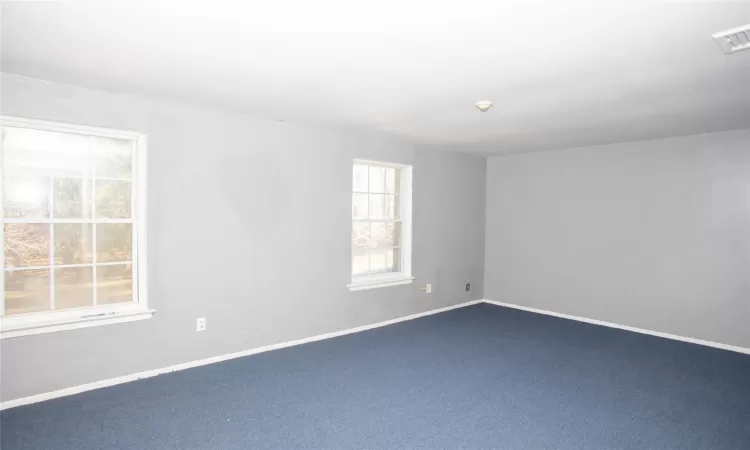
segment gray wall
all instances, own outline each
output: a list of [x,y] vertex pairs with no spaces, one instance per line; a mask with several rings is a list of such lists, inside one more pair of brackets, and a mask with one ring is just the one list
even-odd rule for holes
[[[485,158],[416,149],[403,144],[334,130],[314,128],[88,90],[3,74],[1,110],[4,114],[147,132],[149,136],[148,163],[149,302],[158,312],[150,320],[1,340],[3,401],[151,369],[363,325],[483,298]],[[350,280],[351,163],[355,157],[414,164],[414,284],[350,293],[345,286]],[[195,318],[207,317],[208,331],[195,333]],[[418,289],[426,283],[434,283],[434,294],[426,295]],[[464,292],[464,281],[472,281],[473,292]]]
[[485,296],[489,299],[750,348],[750,130],[737,131],[492,158],[488,159]]

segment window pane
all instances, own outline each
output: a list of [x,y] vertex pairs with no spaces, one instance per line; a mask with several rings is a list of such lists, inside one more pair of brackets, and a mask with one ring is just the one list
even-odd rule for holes
[[353,192],[368,192],[368,166],[364,165],[354,164],[353,169]]
[[388,168],[386,170],[386,193],[394,194],[399,192],[400,182],[400,169]]
[[105,304],[133,302],[132,289],[132,264],[122,264],[124,265],[97,266],[97,305]]
[[47,224],[27,224],[5,224],[4,229],[4,251],[5,267],[10,268],[36,266],[49,266],[50,226]]
[[96,180],[96,218],[131,218],[131,182],[127,181],[108,181]]
[[13,218],[22,217],[30,217],[49,218],[49,178],[40,176],[7,176],[3,172],[3,191],[4,213],[5,217]]
[[384,222],[372,222],[371,225],[370,248],[380,248],[389,247],[390,245],[387,241],[387,224]]
[[368,194],[353,194],[353,219],[366,219],[368,216]]
[[374,274],[385,273],[386,271],[386,253],[383,251],[374,251],[370,253],[370,273]]
[[400,195],[387,195],[384,197],[385,205],[385,218],[390,219],[400,219],[400,208],[399,204],[400,200]]
[[30,173],[49,176],[56,175],[89,176],[93,167],[91,151],[95,138],[83,135],[25,128],[3,127],[4,166],[7,173]]
[[387,224],[387,236],[386,240],[390,246],[401,246],[401,235],[402,223],[391,222]]
[[393,249],[386,252],[386,272],[401,272],[401,249]]
[[55,269],[55,310],[62,309],[93,306],[93,266],[85,267],[65,268]]
[[369,208],[370,218],[375,219],[384,219],[384,195],[380,194],[370,194],[369,199]]
[[92,204],[91,179],[62,178],[56,178],[54,182],[54,218],[91,218]]
[[353,256],[352,271],[352,275],[355,276],[367,275],[369,268],[369,258],[368,254],[365,250],[359,249],[355,249]]
[[96,224],[96,256],[97,262],[120,262],[131,261],[132,257],[132,224]]
[[366,248],[369,244],[370,237],[369,233],[369,229],[370,225],[368,222],[353,222],[352,237],[352,244],[353,248]]
[[91,137],[95,149],[94,153],[96,161],[96,176],[101,177],[131,179],[132,175],[132,146],[130,141],[121,139],[98,137]]
[[6,271],[4,279],[5,281],[5,315],[23,314],[27,313],[45,311],[50,309],[50,270],[38,269],[28,270]]
[[82,224],[54,224],[54,256],[55,264],[79,264],[92,262],[93,246],[93,240],[92,233],[94,224],[86,223]]
[[385,168],[382,167],[370,166],[369,175],[369,192],[380,193],[385,193]]

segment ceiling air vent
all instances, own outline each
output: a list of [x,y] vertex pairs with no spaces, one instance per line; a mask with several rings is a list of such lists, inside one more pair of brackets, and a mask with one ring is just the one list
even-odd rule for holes
[[728,54],[743,50],[747,50],[750,49],[750,25],[746,25],[741,27],[718,33],[713,34],[713,37],[716,41],[724,53]]

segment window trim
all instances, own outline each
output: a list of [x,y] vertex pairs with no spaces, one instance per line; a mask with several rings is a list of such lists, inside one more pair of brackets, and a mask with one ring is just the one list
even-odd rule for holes
[[[147,170],[146,161],[147,135],[143,133],[36,119],[32,119],[6,115],[0,115],[0,126],[8,126],[46,131],[52,131],[113,138],[126,139],[134,143],[132,181],[135,185],[136,198],[132,199],[135,204],[133,222],[133,291],[139,302],[96,306],[23,314],[7,317],[0,317],[0,339],[45,333],[146,319],[150,317],[156,312],[148,307],[147,252],[147,216]],[[0,292],[4,292],[5,276],[0,278]],[[4,253],[4,239],[0,239],[0,258]],[[0,214],[0,226],[4,227],[5,221],[4,214]],[[0,184],[0,206],[3,198],[2,186]],[[4,301],[4,295],[0,295],[0,301]]]
[[[350,236],[350,247],[349,270],[351,283],[346,285],[350,292],[376,288],[410,284],[416,278],[412,276],[412,192],[413,166],[406,164],[360,159],[354,159],[351,164],[352,168],[356,164],[379,166],[401,170],[400,200],[401,208],[400,214],[401,228],[401,251],[402,257],[401,266],[401,272],[358,277],[351,276],[352,266],[353,248]],[[351,215],[351,206],[350,209],[350,223],[355,222]],[[350,191],[353,192],[353,184],[350,182]]]

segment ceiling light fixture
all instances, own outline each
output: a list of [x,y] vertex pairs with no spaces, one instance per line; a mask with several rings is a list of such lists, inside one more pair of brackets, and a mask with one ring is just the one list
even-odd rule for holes
[[482,112],[487,112],[493,105],[494,104],[490,101],[484,100],[486,101],[480,101],[476,102],[476,107]]

